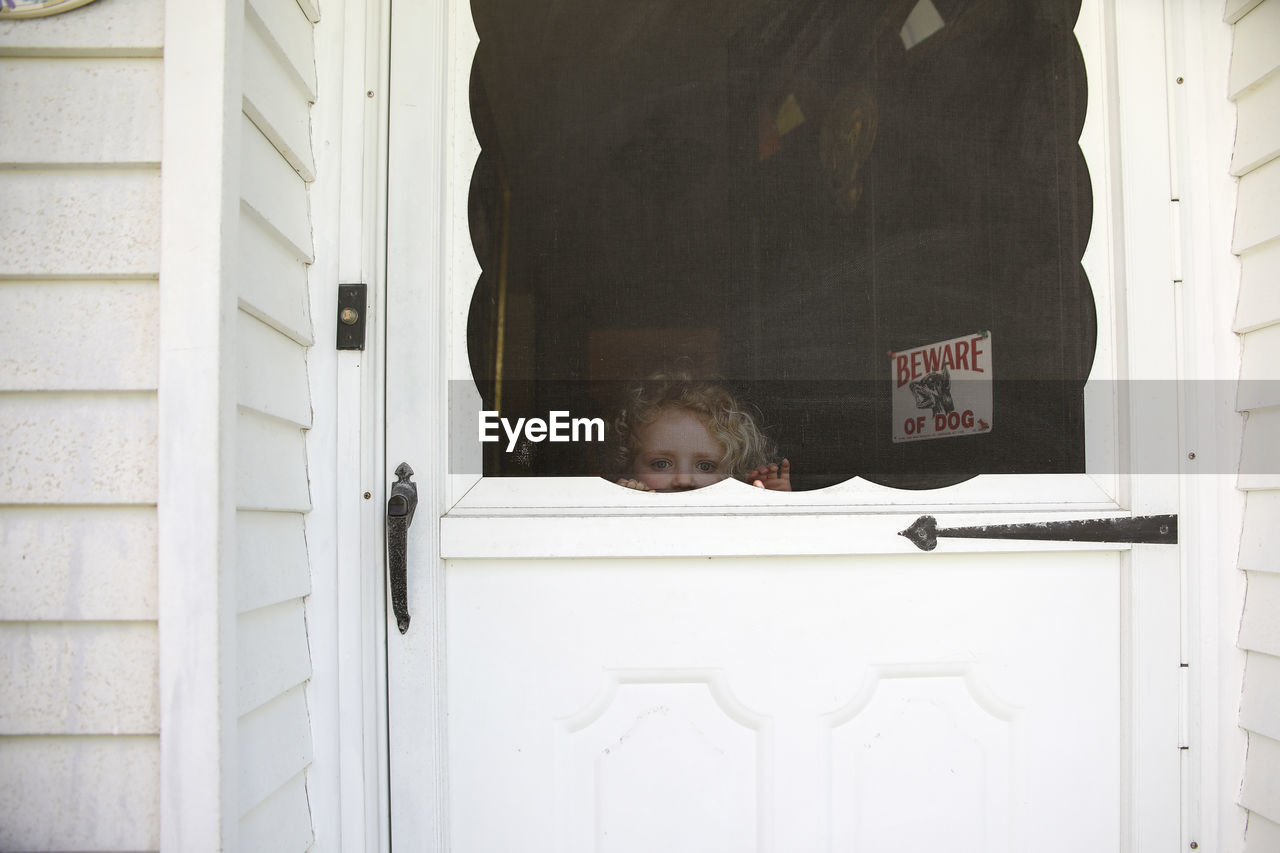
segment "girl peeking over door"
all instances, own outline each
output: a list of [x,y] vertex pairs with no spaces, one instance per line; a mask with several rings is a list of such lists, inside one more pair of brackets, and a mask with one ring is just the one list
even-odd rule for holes
[[660,374],[629,388],[613,427],[613,458],[618,485],[650,492],[678,492],[704,487],[731,477],[768,490],[791,491],[791,465],[786,458],[777,463],[774,445],[762,432],[752,414],[722,385],[681,375]]

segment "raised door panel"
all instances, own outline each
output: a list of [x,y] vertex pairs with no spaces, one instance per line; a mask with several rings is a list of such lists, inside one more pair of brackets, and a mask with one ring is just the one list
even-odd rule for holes
[[1038,851],[1121,850],[1122,700],[1125,693],[1120,639],[1122,556],[1114,551],[1070,554],[889,557],[738,560],[451,562],[447,574],[452,836],[457,851],[507,849],[542,851],[753,850]]

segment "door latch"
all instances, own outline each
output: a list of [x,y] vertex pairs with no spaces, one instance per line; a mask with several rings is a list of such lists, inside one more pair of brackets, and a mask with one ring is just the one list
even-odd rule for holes
[[402,463],[395,469],[396,481],[392,484],[386,515],[388,575],[393,611],[401,634],[406,633],[410,622],[407,600],[407,535],[418,501],[416,484],[412,482],[413,470],[407,463]]
[[1177,515],[1167,515],[1088,519],[950,528],[938,528],[935,516],[920,516],[908,529],[899,532],[923,551],[936,549],[938,537],[998,539],[1040,541],[1060,541],[1116,543],[1178,544]]

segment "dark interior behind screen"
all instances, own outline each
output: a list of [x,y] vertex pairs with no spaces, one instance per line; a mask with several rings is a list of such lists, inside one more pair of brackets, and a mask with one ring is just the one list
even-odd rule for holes
[[[1080,263],[1093,215],[1090,179],[1077,143],[1087,100],[1084,67],[1073,30],[1079,3],[1068,0],[675,0],[472,0],[479,41],[471,78],[471,116],[483,151],[473,171],[469,214],[473,246],[482,268],[468,316],[468,358],[486,407],[516,418],[557,410],[608,418],[624,385],[664,370],[718,378],[755,406],[765,429],[793,464],[796,489],[819,488],[858,476],[899,488],[939,487],[983,473],[1060,473],[1084,470],[1083,386],[1094,355],[1096,329],[1093,296]],[[992,340],[993,419],[989,433],[894,443],[891,352],[981,332]],[[516,456],[486,445],[485,474],[493,476],[602,474],[606,463],[597,447],[544,443]]]

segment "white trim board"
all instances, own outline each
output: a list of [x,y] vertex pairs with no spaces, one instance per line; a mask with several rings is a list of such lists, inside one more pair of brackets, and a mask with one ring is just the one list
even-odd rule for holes
[[239,216],[240,84],[237,59],[243,12],[242,0],[196,4],[169,2],[165,9],[165,38],[160,298],[158,511],[161,848],[205,852],[237,847],[235,522],[234,490],[235,374],[232,358],[235,315],[236,225]]
[[[318,97],[311,116],[318,180],[310,187],[316,257],[308,272],[312,317],[319,332],[307,356],[315,418],[307,437],[313,508],[306,521],[308,548],[312,563],[312,591],[306,605],[314,671],[307,691],[316,753],[307,783],[317,851],[390,850],[386,728],[385,625],[383,614],[381,431],[381,265],[385,228],[380,199],[385,191],[386,43],[390,5],[379,0],[332,0],[315,29]],[[332,336],[338,283],[368,283],[366,350],[337,352]]]

